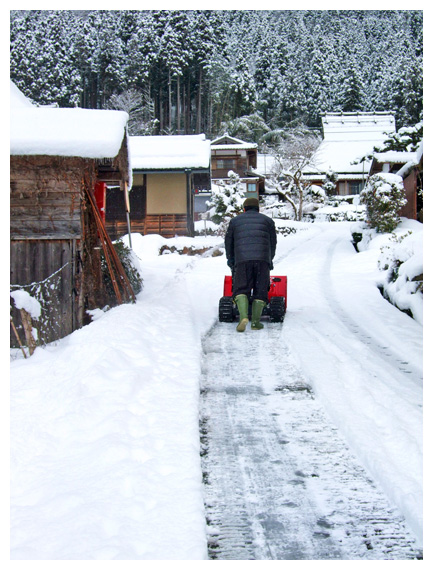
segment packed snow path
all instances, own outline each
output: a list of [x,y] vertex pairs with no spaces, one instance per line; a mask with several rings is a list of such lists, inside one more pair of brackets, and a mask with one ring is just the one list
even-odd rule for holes
[[[292,274],[299,270],[297,297],[290,302],[284,325],[266,323],[264,330],[236,334],[235,325],[217,324],[203,340],[202,412],[202,457],[208,525],[210,558],[226,560],[237,559],[349,559],[356,560],[415,559],[423,556],[402,516],[346,443],[353,429],[371,450],[374,474],[374,457],[388,443],[368,438],[381,422],[380,416],[370,417],[377,407],[390,414],[389,404],[407,398],[407,417],[397,417],[396,423],[401,422],[399,434],[382,434],[383,438],[406,437],[412,428],[403,425],[417,420],[416,409],[420,410],[419,390],[421,375],[419,364],[414,360],[410,341],[404,351],[396,353],[396,341],[375,326],[381,319],[369,324],[369,310],[388,312],[398,320],[401,314],[378,298],[371,308],[364,306],[360,321],[355,310],[345,311],[343,294],[335,289],[335,267],[339,260],[339,250],[348,254],[345,243],[329,234],[307,253],[295,250],[282,258],[280,266],[290,264]],[[353,398],[359,389],[372,391],[365,410],[358,410],[355,401],[347,413],[353,416],[341,432],[315,397],[309,378],[321,389],[317,376],[324,382],[337,419],[342,419],[335,401]],[[308,281],[310,307],[299,304]],[[316,361],[310,368],[303,365],[309,358]],[[381,335],[390,342],[373,338],[373,333]],[[398,453],[390,462],[399,461]],[[370,299],[358,299],[361,305]]]

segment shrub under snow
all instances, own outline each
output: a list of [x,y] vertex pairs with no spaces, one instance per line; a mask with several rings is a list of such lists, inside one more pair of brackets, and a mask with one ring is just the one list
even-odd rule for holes
[[371,227],[375,229],[380,233],[388,233],[393,231],[397,226],[400,220],[399,213],[401,209],[407,202],[405,196],[403,182],[401,177],[395,174],[381,172],[370,177],[365,188],[361,193],[361,203],[366,204],[366,209],[367,219]]
[[399,236],[392,234],[389,245],[382,247],[378,263],[381,270],[386,271],[386,277],[383,283],[383,294],[389,301],[402,310],[407,312],[419,322],[423,323],[423,264],[422,233],[409,231]]
[[416,221],[403,218],[396,231],[390,234],[378,234],[376,230],[366,229],[361,225],[352,227],[352,235],[362,235],[362,240],[357,243],[359,251],[376,249],[378,253],[378,266],[382,274],[379,284],[385,298],[401,310],[407,312],[419,323],[423,324],[423,237],[422,224]]

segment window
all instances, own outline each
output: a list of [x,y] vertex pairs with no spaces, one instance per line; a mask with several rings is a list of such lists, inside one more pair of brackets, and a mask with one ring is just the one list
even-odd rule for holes
[[257,188],[255,183],[247,183],[247,189],[246,196],[249,197],[257,197]]
[[222,159],[217,159],[216,162],[216,168],[219,169],[225,170],[234,169],[236,168],[236,160],[233,158],[226,158]]
[[354,181],[349,183],[350,195],[353,195],[360,194],[364,187],[364,182]]

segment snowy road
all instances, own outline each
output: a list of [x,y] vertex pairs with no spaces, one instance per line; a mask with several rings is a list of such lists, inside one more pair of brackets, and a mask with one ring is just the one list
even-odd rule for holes
[[[421,427],[421,382],[419,327],[383,300],[375,287],[370,289],[362,279],[368,272],[358,266],[365,261],[342,236],[338,227],[338,234],[314,232],[310,240],[281,253],[274,274],[289,274],[289,306],[284,324],[267,324],[260,333],[247,329],[244,335],[235,334],[234,325],[217,324],[203,340],[202,413],[202,451],[209,538],[209,557],[217,559],[297,560],[346,559],[358,560],[413,559],[422,555],[404,519],[405,502],[401,487],[409,494],[421,472],[415,453],[411,458],[400,452],[418,446],[410,437]],[[404,472],[401,462],[407,462],[407,480],[398,479],[393,470],[397,467]],[[416,525],[420,513],[407,512],[406,516]],[[399,324],[404,326],[404,334],[396,335]],[[398,445],[398,438],[405,439],[403,447]],[[387,432],[395,423],[395,433]],[[387,460],[378,460],[384,452]]]
[[[413,559],[422,547],[422,326],[383,300],[377,288],[377,247],[356,254],[350,240],[350,224],[291,223],[297,231],[278,240],[275,274],[288,275],[288,308],[284,324],[265,324],[265,330],[235,333],[235,325],[215,322],[227,267],[218,236],[166,239],[155,235],[133,235],[134,252],[145,284],[135,303],[93,312],[93,322],[50,346],[37,348],[32,358],[24,359],[20,351],[11,351],[10,413],[11,424],[11,559],[15,560],[135,560],[276,559]],[[211,249],[200,255],[158,254],[162,245]]]

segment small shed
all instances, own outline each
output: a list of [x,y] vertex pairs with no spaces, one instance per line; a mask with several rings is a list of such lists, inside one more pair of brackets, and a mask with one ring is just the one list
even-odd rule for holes
[[[203,133],[199,135],[135,136],[129,137],[129,148],[133,179],[132,187],[129,193],[131,231],[145,235],[157,233],[165,237],[179,235],[194,236],[195,205],[195,197],[203,192],[210,190],[210,142]],[[112,238],[122,236],[127,232],[122,196],[117,187],[113,186],[107,190],[106,219],[107,230]]]
[[[102,253],[114,279],[123,269],[110,241],[105,234],[102,221],[105,184],[116,180],[120,188],[129,185],[129,166],[126,130],[128,115],[120,111],[103,111],[74,108],[37,107],[30,102],[11,81],[10,137],[10,276],[11,290],[24,289],[42,305],[39,340],[45,343],[61,338],[88,322],[87,310],[102,307],[107,303],[107,288],[103,281]],[[130,290],[121,293],[118,299],[130,300]],[[18,323],[19,315],[13,308],[12,319]],[[16,340],[11,332],[11,342],[15,345]]]

